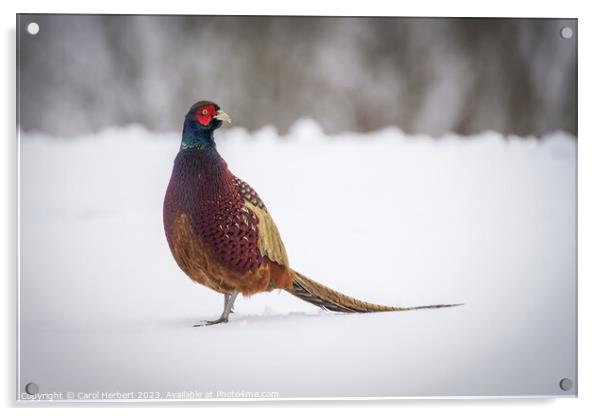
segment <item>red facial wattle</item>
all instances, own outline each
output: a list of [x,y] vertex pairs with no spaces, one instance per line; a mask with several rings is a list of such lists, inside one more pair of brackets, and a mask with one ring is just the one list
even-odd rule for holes
[[211,105],[207,105],[200,108],[196,111],[196,118],[199,123],[207,127],[211,122],[213,118],[217,113],[215,106]]

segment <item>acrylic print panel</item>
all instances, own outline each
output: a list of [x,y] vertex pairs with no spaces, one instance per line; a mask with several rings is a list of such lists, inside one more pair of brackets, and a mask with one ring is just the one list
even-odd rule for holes
[[[498,397],[572,397],[577,395],[576,350],[576,87],[577,21],[573,19],[501,19],[55,15],[18,15],[19,256],[18,393],[20,400],[159,400],[176,399],[493,396]],[[450,307],[378,312],[381,308],[364,302],[395,307],[462,304]],[[221,316],[225,322],[207,325]]]

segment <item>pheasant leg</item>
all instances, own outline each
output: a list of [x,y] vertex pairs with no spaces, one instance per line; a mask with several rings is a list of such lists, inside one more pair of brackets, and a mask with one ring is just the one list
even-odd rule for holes
[[206,321],[201,324],[194,325],[194,327],[208,326],[228,322],[228,318],[230,313],[232,312],[232,308],[236,298],[239,292],[236,291],[232,293],[224,295],[224,309],[222,315],[216,320],[212,320]]

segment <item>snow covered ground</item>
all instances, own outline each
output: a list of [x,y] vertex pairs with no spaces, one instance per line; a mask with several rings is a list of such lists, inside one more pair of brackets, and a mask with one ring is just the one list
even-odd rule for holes
[[576,378],[576,140],[561,133],[539,139],[504,138],[492,132],[470,139],[450,136],[437,140],[426,137],[407,137],[394,128],[363,135],[349,133],[327,138],[315,123],[301,119],[283,139],[269,126],[252,134],[236,127],[217,131],[218,148],[233,172],[257,189],[279,227],[293,268],[338,290],[372,302],[402,306],[464,302],[462,307],[410,312],[351,315],[324,312],[281,291],[238,299],[230,324],[193,329],[198,320],[218,317],[223,297],[192,282],[178,269],[165,240],[162,223],[162,199],[179,145],[179,134],[151,134],[140,127],[114,128],[75,140],[55,139],[36,134],[21,135],[20,357],[19,392],[29,382],[38,383],[40,393],[63,392],[63,398],[106,398],[103,393],[134,394],[134,398],[168,398],[209,397],[274,392],[280,397],[531,395],[576,395],[576,385],[566,393],[557,386],[561,378]]

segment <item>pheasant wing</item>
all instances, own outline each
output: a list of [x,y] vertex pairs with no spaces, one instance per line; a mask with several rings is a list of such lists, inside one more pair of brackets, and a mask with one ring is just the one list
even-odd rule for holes
[[287,267],[289,266],[287,254],[278,230],[270,214],[255,190],[243,180],[236,178],[236,182],[244,202],[244,207],[252,212],[258,218],[258,248],[261,254],[274,262]]

